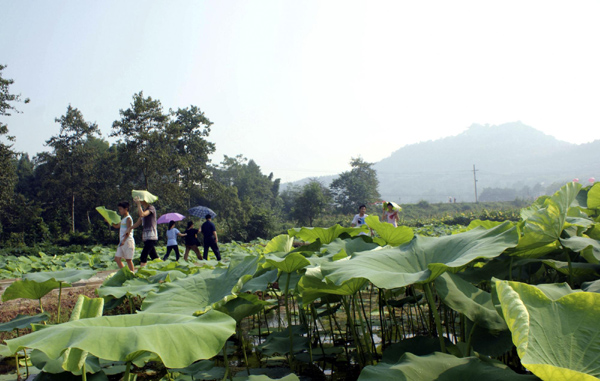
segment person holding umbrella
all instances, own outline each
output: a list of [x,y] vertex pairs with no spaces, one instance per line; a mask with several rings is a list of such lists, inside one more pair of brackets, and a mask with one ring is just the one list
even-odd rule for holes
[[187,235],[182,233],[176,228],[174,228],[176,221],[170,221],[168,229],[166,234],[167,236],[167,249],[166,254],[163,258],[163,261],[166,261],[169,256],[171,251],[174,250],[176,255],[176,260],[178,261],[180,257],[179,249],[177,241],[177,236],[183,237]]
[[221,259],[220,252],[217,244],[218,242],[218,238],[215,225],[212,223],[211,218],[212,218],[211,214],[208,214],[205,216],[206,220],[201,227],[201,231],[203,235],[204,239],[204,254],[203,256],[204,260],[208,260],[208,250],[210,246],[219,262]]

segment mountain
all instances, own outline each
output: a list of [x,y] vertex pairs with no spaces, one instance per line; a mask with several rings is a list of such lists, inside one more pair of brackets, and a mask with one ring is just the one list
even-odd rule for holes
[[[574,178],[587,179],[591,176],[600,175],[600,140],[585,144],[573,144],[556,139],[520,122],[513,122],[500,125],[483,125],[473,124],[464,132],[458,135],[404,146],[374,165],[380,181],[379,190],[383,199],[403,203],[414,203],[424,199],[430,202],[447,202],[449,197],[455,197],[459,201],[475,201],[474,177],[473,166],[475,165],[478,197],[484,193],[484,189],[498,188],[527,189],[528,197],[536,197],[556,182],[561,184]],[[321,179],[327,185],[332,179]]]

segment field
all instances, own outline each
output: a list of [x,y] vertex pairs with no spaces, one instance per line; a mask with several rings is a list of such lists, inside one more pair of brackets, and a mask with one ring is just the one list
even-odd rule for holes
[[490,380],[532,380],[597,379],[600,375],[600,319],[600,184],[585,188],[570,182],[551,197],[544,196],[521,210],[519,221],[474,220],[468,226],[439,224],[396,228],[371,216],[366,219],[375,236],[358,236],[361,230],[337,225],[327,228],[294,228],[272,240],[222,245],[223,261],[154,261],[136,272],[117,270],[112,260],[114,248],[98,246],[76,253],[0,257],[0,278],[20,278],[3,284],[0,351],[2,379],[26,378],[44,380],[86,379],[95,380],[208,380],[217,379],[286,380],[479,379]]

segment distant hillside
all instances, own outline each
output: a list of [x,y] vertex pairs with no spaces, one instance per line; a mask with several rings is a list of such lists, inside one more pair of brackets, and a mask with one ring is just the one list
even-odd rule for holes
[[[514,122],[495,126],[474,124],[460,135],[404,146],[374,165],[380,180],[379,190],[383,199],[406,203],[414,203],[424,199],[430,202],[447,202],[449,197],[455,197],[458,201],[475,201],[474,189],[473,164],[476,168],[478,196],[487,188],[508,188],[521,189],[526,186],[532,188],[529,197],[536,197],[551,184],[565,182],[577,177],[583,180],[593,176],[600,178],[600,140],[587,144],[577,145],[558,140],[520,122]],[[327,185],[335,176],[319,179]]]

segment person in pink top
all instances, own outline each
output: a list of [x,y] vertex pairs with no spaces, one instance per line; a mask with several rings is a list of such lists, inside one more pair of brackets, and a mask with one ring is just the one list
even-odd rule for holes
[[388,202],[387,207],[387,211],[384,211],[382,217],[382,221],[387,222],[391,224],[395,227],[397,227],[397,224],[399,220],[398,211],[394,210],[394,207],[392,203]]

